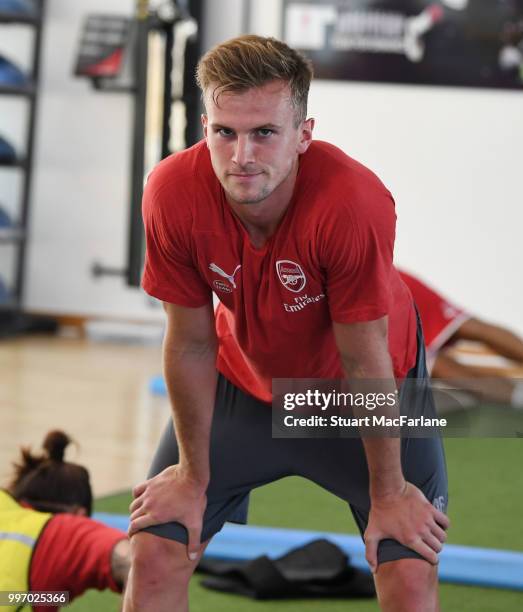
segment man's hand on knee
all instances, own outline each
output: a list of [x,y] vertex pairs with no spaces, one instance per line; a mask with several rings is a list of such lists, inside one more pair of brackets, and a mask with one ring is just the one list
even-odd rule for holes
[[366,558],[373,572],[376,572],[378,564],[378,550],[379,542],[384,539],[393,539],[418,553],[434,566],[438,563],[438,553],[443,549],[443,544],[446,540],[446,531],[450,524],[448,517],[433,506],[419,489],[410,483],[407,483],[401,494],[372,499],[368,525],[364,537],[366,548]]
[[174,521],[178,522],[186,527],[188,534],[188,544],[187,548],[188,558],[193,561],[197,558],[201,545],[201,536],[203,517],[207,503],[205,488],[192,480],[183,473],[178,464],[167,468],[152,478],[136,486],[133,490],[134,501],[130,505],[130,520],[129,535],[131,536],[138,531],[147,527]]

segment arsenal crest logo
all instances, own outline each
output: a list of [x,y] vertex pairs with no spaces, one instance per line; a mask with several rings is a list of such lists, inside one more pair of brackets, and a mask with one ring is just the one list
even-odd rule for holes
[[285,288],[296,293],[302,291],[306,284],[306,277],[300,265],[290,260],[278,260],[276,263],[276,269],[279,279]]

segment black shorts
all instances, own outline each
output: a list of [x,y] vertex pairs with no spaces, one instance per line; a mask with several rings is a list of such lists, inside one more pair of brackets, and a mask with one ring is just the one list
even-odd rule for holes
[[[370,508],[368,470],[363,444],[360,438],[272,438],[271,407],[242,392],[220,374],[218,382],[210,445],[210,482],[207,492],[208,503],[203,522],[202,542],[207,541],[222,528],[225,521],[246,524],[250,490],[287,476],[295,475],[304,477],[316,483],[348,503],[362,536],[366,528]],[[402,439],[402,466],[406,480],[416,485],[439,510],[446,511],[448,498],[447,475],[442,443],[440,437]],[[425,363],[425,354],[422,334],[418,324],[418,348],[416,364],[407,377],[416,380],[414,385],[404,385],[400,391],[400,404],[407,402],[428,417],[435,417],[434,405]],[[164,432],[149,472],[149,478],[178,462],[178,450],[171,420]],[[423,558],[418,554],[394,540],[382,540],[379,546],[378,563],[405,558]],[[187,531],[181,523],[172,522],[148,528],[144,531],[187,544]]]

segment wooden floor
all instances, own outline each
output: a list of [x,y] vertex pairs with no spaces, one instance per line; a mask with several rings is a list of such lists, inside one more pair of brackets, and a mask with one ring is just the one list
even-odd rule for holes
[[152,346],[135,343],[97,341],[75,338],[34,336],[0,341],[0,485],[4,485],[10,472],[10,464],[17,456],[20,444],[28,444],[38,450],[46,432],[55,428],[63,429],[79,443],[79,448],[69,447],[66,459],[85,465],[90,470],[94,494],[98,496],[128,488],[144,479],[153,452],[162,430],[169,417],[169,407],[166,399],[152,397],[147,388],[150,377],[161,372],[161,348],[159,343]]

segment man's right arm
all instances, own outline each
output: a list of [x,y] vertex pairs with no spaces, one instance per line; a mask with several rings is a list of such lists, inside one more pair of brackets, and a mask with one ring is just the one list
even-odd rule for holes
[[164,305],[167,315],[167,326],[163,349],[164,363],[164,374],[172,406],[174,424],[179,450],[179,463],[169,467],[159,474],[133,489],[135,499],[131,506],[131,516],[130,535],[146,527],[171,521],[178,521],[187,528],[189,535],[189,558],[193,556],[199,548],[203,513],[206,505],[205,494],[210,477],[209,458],[210,435],[217,379],[216,362],[217,344],[212,303],[198,308],[188,308],[170,304]]

